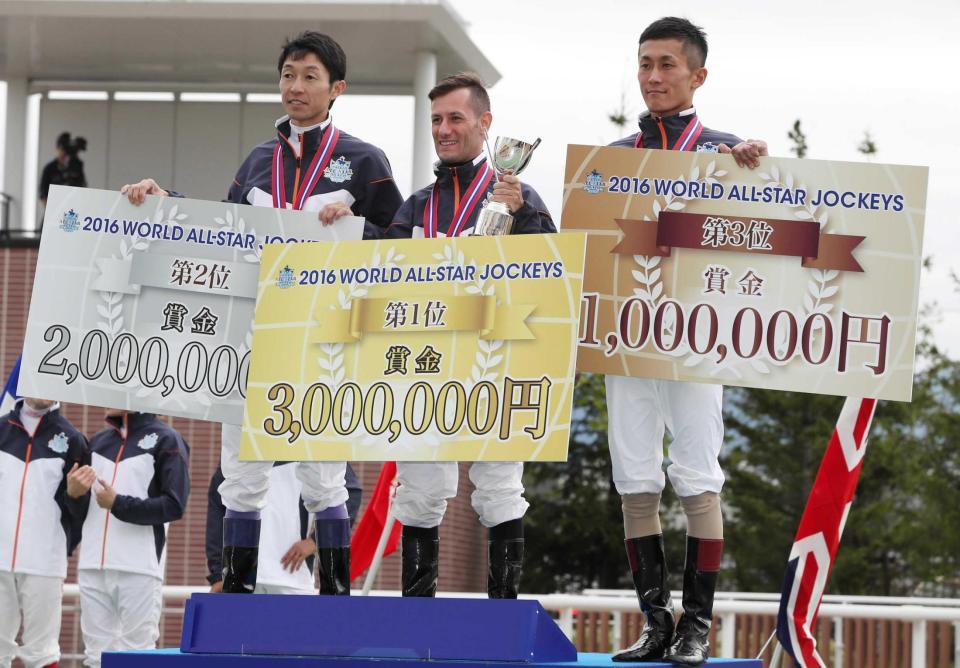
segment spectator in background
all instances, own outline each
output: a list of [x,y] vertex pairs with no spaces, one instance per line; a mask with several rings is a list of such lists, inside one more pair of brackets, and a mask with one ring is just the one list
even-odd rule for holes
[[84,137],[77,137],[72,139],[69,132],[63,132],[58,137],[56,143],[56,155],[55,159],[46,164],[41,174],[39,190],[39,200],[46,205],[50,185],[60,185],[80,187],[86,187],[87,183],[84,171],[84,163],[79,157],[79,153],[86,150],[87,143]]
[[[277,462],[270,471],[270,485],[262,515],[262,526],[259,541],[258,577],[254,593],[281,594],[314,594],[313,557],[316,547],[309,515],[301,497],[302,483],[297,479],[293,462]],[[222,588],[223,519],[226,511],[218,489],[224,480],[222,469],[218,467],[211,479],[208,494],[208,505],[206,531],[206,553],[212,592],[220,592]],[[348,463],[345,478],[349,496],[346,504],[351,525],[355,522],[361,502],[362,492],[357,476]]]
[[[59,411],[59,404],[48,400],[26,398],[18,401],[10,412],[0,418],[0,574],[0,668],[8,668],[16,654],[27,668],[56,665],[60,658],[59,641],[63,582],[67,572],[67,557],[80,541],[80,531],[86,511],[92,472],[80,473],[87,446],[86,439]],[[22,643],[18,651],[16,639],[23,614]]]
[[81,626],[85,647],[85,665],[98,668],[103,650],[154,649],[159,636],[166,524],[181,518],[186,507],[189,490],[188,446],[178,432],[152,414],[111,409],[107,411],[107,427],[90,440],[91,462],[79,470],[86,480],[97,479],[83,528],[85,540],[81,546],[78,569],[81,609]]

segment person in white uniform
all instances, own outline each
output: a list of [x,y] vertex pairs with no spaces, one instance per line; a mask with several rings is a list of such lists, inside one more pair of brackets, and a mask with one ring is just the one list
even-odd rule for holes
[[[702,665],[708,654],[713,601],[723,547],[722,514],[719,495],[725,478],[718,461],[723,438],[721,385],[606,375],[608,434],[615,486],[622,497],[626,551],[633,581],[646,624],[636,644],[614,655],[612,660],[645,662],[667,660],[675,664]],[[667,16],[649,25],[639,37],[638,80],[647,111],[640,117],[638,132],[612,144],[627,148],[732,153],[738,165],[755,168],[767,150],[764,141],[741,139],[703,126],[693,105],[694,92],[706,81],[707,40],[702,30],[685,19]],[[683,580],[683,614],[676,624],[668,584],[663,537],[659,517],[660,496],[665,486],[663,443],[666,429],[672,434],[667,473],[683,507],[687,522],[686,559]]]
[[78,470],[82,475],[94,471],[93,491],[84,525],[78,567],[81,613],[80,621],[85,648],[84,664],[92,668],[99,667],[103,650],[155,649],[159,633],[167,524],[181,518],[186,507],[189,491],[188,446],[178,432],[152,414],[109,409],[107,413],[108,427],[90,438],[90,463]]
[[[548,233],[557,231],[544,203],[535,190],[510,173],[498,181],[483,154],[483,140],[492,121],[489,96],[483,83],[475,74],[463,73],[444,78],[430,92],[433,141],[439,160],[435,165],[436,182],[414,193],[396,213],[384,236],[391,238],[457,236],[474,227],[481,209],[478,204],[484,196],[507,205],[514,218],[511,234]],[[405,596],[434,596],[438,582],[439,526],[445,512],[448,499],[456,496],[459,473],[457,462],[397,462],[399,485],[394,506],[397,517],[402,524],[402,591]],[[488,595],[492,598],[517,598],[524,548],[522,519],[529,505],[523,497],[522,462],[476,462],[471,465],[469,475],[476,488],[470,500],[483,525],[489,529],[488,556]],[[436,211],[436,219],[429,218],[427,211]]]
[[[286,115],[276,122],[276,137],[255,147],[238,169],[225,201],[259,206],[316,211],[322,224],[330,224],[346,214],[365,217],[364,238],[378,238],[402,200],[384,151],[335,127],[330,110],[346,87],[346,57],[340,45],[329,36],[308,30],[284,44],[278,60],[279,86]],[[224,522],[223,592],[252,593],[256,587],[261,513],[265,505],[272,462],[239,462],[240,427],[224,424],[221,442],[221,464],[225,479],[220,490],[227,511]],[[315,514],[321,594],[349,595],[350,539],[344,462],[304,462],[295,467],[307,509]],[[133,204],[142,204],[145,195],[175,195],[148,178],[121,188]],[[330,162],[335,157],[337,168]]]
[[[28,668],[55,666],[61,657],[59,643],[63,581],[67,573],[67,558],[80,540],[80,532],[86,510],[88,492],[81,480],[91,478],[77,475],[86,455],[86,438],[59,412],[59,404],[46,400],[27,398],[17,401],[12,410],[0,418],[0,668],[9,668],[15,656]],[[19,649],[16,640],[22,618],[22,640]]]

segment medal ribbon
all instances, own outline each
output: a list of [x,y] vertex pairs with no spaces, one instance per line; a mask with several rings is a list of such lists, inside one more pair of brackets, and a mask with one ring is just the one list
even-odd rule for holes
[[[329,163],[339,139],[340,131],[331,124],[322,138],[322,145],[315,153],[306,173],[307,177],[294,194],[292,208],[296,210],[301,210]],[[272,192],[274,208],[286,208],[285,184],[283,168],[282,141],[278,141],[274,151],[272,166]]]
[[[692,150],[696,142],[702,131],[703,127],[697,115],[694,114],[683,131],[671,150],[686,151]],[[643,131],[638,134],[635,144],[635,148],[642,148]]]
[[[485,162],[483,168],[478,170],[453,216],[452,224],[448,229],[447,237],[455,237],[459,235],[480,199],[480,193],[485,192],[493,176],[493,169]],[[434,239],[437,235],[437,227],[439,196],[436,181],[431,190],[430,197],[424,209],[423,225],[425,236]]]

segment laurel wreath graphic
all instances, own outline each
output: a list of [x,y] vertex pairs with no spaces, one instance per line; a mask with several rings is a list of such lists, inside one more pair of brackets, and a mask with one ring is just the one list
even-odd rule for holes
[[[239,216],[235,218],[231,210],[227,209],[223,217],[215,217],[214,221],[223,228],[234,231],[240,235],[244,235],[247,231],[246,224],[243,218]],[[252,350],[253,329],[254,323],[252,318],[245,336],[243,346],[237,350],[238,358],[242,360],[245,355]],[[253,251],[242,254],[244,261],[255,264],[260,264],[262,255],[262,246],[254,245]],[[248,233],[255,235],[257,234],[255,228],[251,226]]]
[[[232,211],[228,209],[225,213],[223,217],[215,217],[214,221],[223,228],[233,231],[242,236],[247,233],[246,224],[243,218],[239,216],[235,218]],[[262,252],[262,247],[258,247],[255,243],[253,251],[244,254],[243,259],[248,262],[259,264],[261,260]],[[256,229],[250,226],[249,233],[256,236]]]
[[[802,300],[804,317],[817,313],[828,315],[834,306],[827,302],[838,294],[840,285],[827,285],[839,277],[839,270],[821,270],[811,267],[810,272],[812,280],[808,281]],[[813,220],[819,224],[821,234],[826,231],[830,223],[827,207],[818,208],[806,203],[789,205],[794,211],[795,217],[801,220]],[[790,189],[794,189],[796,181],[791,173],[781,173],[775,164],[768,174],[762,172],[758,174],[768,185]],[[779,354],[786,346],[786,335],[782,334],[775,343]],[[823,322],[818,319],[813,326],[813,333],[817,332],[823,328]],[[806,190],[806,184],[798,183],[795,188]],[[794,358],[801,353],[795,350]]]
[[[661,277],[660,256],[650,256],[634,255],[633,259],[638,268],[631,271],[633,277],[640,286],[633,289],[634,295],[644,300],[653,312],[666,297]],[[671,192],[661,197],[655,197],[652,202],[652,216],[644,215],[644,221],[657,220],[662,211],[680,211],[686,208],[688,197],[676,197]],[[668,354],[674,357],[684,357],[683,366],[688,367],[696,366],[705,360],[706,356],[693,353],[685,342]],[[710,184],[719,184],[719,180],[728,174],[725,170],[717,170],[715,161],[711,161],[704,169],[702,180]],[[675,180],[683,182],[697,181],[701,176],[699,165],[694,165],[687,176],[681,175]],[[672,336],[675,323],[667,323],[664,329],[665,335]]]
[[[344,343],[324,343],[319,346],[321,354],[317,359],[317,363],[325,373],[319,374],[319,380],[326,383],[334,390],[345,378],[343,347]],[[348,310],[352,307],[353,300],[365,297],[368,293],[368,288],[352,283],[346,283],[338,291],[338,302],[341,309]],[[381,263],[381,257],[379,252],[375,253],[369,265],[365,264],[360,267],[364,269],[382,267],[388,269],[396,267],[398,263],[404,260],[405,256],[396,252],[395,248],[390,247]],[[330,309],[336,309],[335,305],[330,305]]]
[[[639,268],[632,271],[633,278],[641,285],[634,289],[634,294],[645,301],[652,310],[656,308],[665,296],[661,279],[660,256],[650,256],[634,255],[633,259]],[[644,214],[643,221],[657,220],[663,210],[675,211],[683,210],[686,206],[686,197],[675,197],[671,192],[660,198],[655,197],[652,202],[652,217]],[[720,179],[728,173],[724,170],[716,170],[715,161],[711,161],[704,170],[703,180],[711,184],[718,184]],[[675,180],[684,182],[689,181],[697,181],[700,177],[700,170],[698,165],[694,165],[687,178],[681,175]]]
[[[125,325],[123,313],[123,293],[101,291],[100,296],[102,303],[97,305],[97,312],[102,320],[97,320],[97,327],[106,333],[111,341],[125,331]],[[146,251],[149,247],[150,241],[141,239],[129,240],[123,237],[120,242],[119,254],[115,254],[110,257],[115,260],[127,260],[133,255],[134,251]],[[135,393],[136,397],[143,397],[153,393],[154,389],[143,387],[140,382],[139,377],[135,374],[128,384],[132,389],[137,388]],[[164,213],[159,203],[155,214],[156,222],[162,224],[164,220]],[[176,206],[171,209],[168,220],[177,215]]]

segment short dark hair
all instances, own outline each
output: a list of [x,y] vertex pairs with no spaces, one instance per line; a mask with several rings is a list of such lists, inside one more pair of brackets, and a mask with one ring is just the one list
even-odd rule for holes
[[702,28],[683,18],[675,17],[663,17],[649,25],[642,33],[639,40],[640,45],[649,40],[660,39],[678,39],[682,41],[686,54],[689,68],[694,69],[705,66],[708,50],[706,35]]
[[56,147],[61,149],[66,150],[70,147],[71,143],[71,134],[68,132],[62,132],[57,138],[56,143]]
[[463,72],[442,78],[431,90],[428,95],[430,101],[459,89],[465,88],[470,91],[471,105],[478,116],[490,110],[490,99],[483,81],[477,74],[470,72]]
[[340,80],[345,80],[346,74],[346,56],[341,46],[332,38],[325,34],[313,31],[304,31],[292,39],[288,39],[283,46],[278,62],[278,72],[282,72],[283,66],[288,59],[299,60],[305,57],[309,53],[314,54],[328,71],[331,84]]

